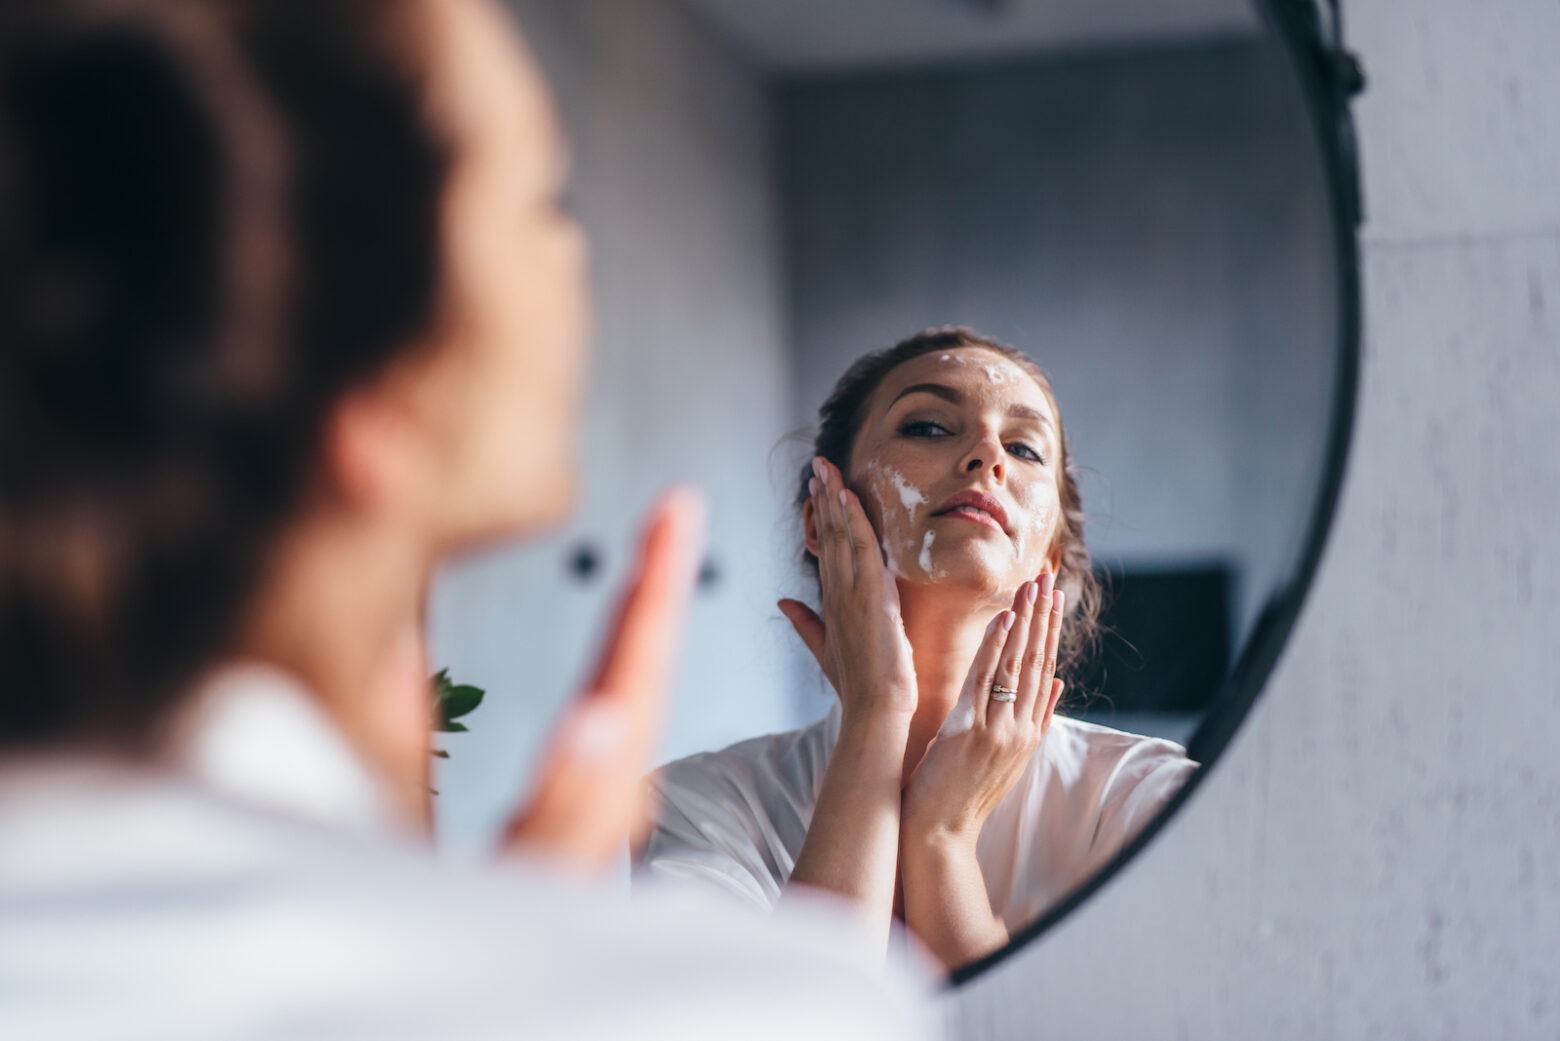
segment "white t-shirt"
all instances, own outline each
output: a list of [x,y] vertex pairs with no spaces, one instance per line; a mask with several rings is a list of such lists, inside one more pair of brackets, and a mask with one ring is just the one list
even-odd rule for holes
[[[1174,741],[1134,735],[1058,715],[1014,789],[997,805],[978,838],[977,853],[993,910],[1011,931],[1022,928],[1106,863],[1185,782],[1197,766]],[[821,721],[799,730],[744,741],[717,752],[697,754],[662,767],[646,781],[661,803],[658,825],[636,866],[636,878],[668,882],[703,882],[760,910],[774,906],[799,854],[839,732],[840,712],[837,704]]]
[[304,692],[281,674],[250,669],[224,678],[189,742],[162,768],[137,768],[96,759],[15,759],[0,764],[0,1037],[22,1039],[285,1039],[704,1039],[759,1038],[926,1039],[938,1032],[925,981],[903,966],[861,959],[852,928],[815,908],[765,923],[682,897],[630,901],[573,884],[536,864],[461,869],[438,863],[420,840],[396,825],[381,788]]

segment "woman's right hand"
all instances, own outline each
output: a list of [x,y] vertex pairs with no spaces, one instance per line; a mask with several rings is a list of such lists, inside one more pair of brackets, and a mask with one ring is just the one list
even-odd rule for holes
[[807,514],[809,545],[819,560],[822,618],[794,599],[779,604],[837,691],[843,707],[839,738],[824,775],[808,831],[786,886],[798,885],[829,890],[856,904],[872,931],[874,949],[880,952],[889,939],[898,859],[903,760],[918,694],[911,649],[902,624],[896,580],[884,563],[878,540],[856,496],[845,488],[839,470],[823,459],[814,459]]
[[896,578],[886,569],[878,539],[856,495],[844,487],[842,475],[833,464],[818,456],[814,460],[810,502],[822,595],[822,617],[797,600],[784,599],[778,605],[815,658],[840,697],[845,721],[891,715],[908,720],[917,705],[917,689],[911,647],[903,629]]

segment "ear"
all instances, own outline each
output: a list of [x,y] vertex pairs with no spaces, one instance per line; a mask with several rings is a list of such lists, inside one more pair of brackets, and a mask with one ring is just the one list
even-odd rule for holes
[[327,493],[349,509],[373,512],[398,507],[410,500],[420,479],[422,454],[415,425],[403,402],[397,397],[394,381],[351,390],[330,409],[323,431],[322,456]]
[[803,526],[804,542],[807,549],[815,558],[819,555],[819,543],[816,514],[813,500],[810,496],[803,506]]

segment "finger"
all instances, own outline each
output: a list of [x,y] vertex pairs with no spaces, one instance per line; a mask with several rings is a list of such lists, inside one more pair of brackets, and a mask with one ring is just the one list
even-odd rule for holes
[[1014,706],[1016,719],[1033,719],[1039,714],[1037,707],[1050,694],[1049,676],[1044,673],[1046,643],[1052,615],[1050,607],[1055,576],[1048,572],[1040,576],[1035,607],[1031,614],[1024,655],[1023,669],[1018,682],[1018,699]]
[[644,710],[648,699],[659,705],[659,695],[669,682],[685,612],[702,550],[706,508],[703,496],[695,489],[683,487],[666,492],[650,511],[635,572],[622,599],[614,625],[588,690],[619,698]]
[[609,867],[634,829],[640,801],[638,786],[639,768],[623,769],[635,739],[628,713],[611,698],[573,703],[565,712],[543,754],[529,801],[509,822],[501,846],[506,851],[524,850],[580,870],[595,871]]
[[816,458],[814,464],[815,476],[808,482],[816,525],[818,574],[821,588],[826,603],[838,586],[837,573],[837,556],[832,552],[831,517],[826,500],[826,492],[821,478],[816,474],[821,473]]
[[837,494],[829,478],[831,466],[819,456],[814,461],[817,484],[815,508],[823,518],[819,533],[822,559],[826,559],[832,583],[827,589],[837,594],[851,588],[854,582],[854,570],[848,545],[844,540],[844,534]]
[[842,489],[840,496],[858,581],[865,580],[877,583],[885,570],[877,535],[856,494],[848,489]]
[[[1015,595],[1013,609],[1015,621],[1008,633],[991,685],[1006,688],[1006,693],[1016,693],[1022,671],[1030,621],[1038,595],[1037,583],[1027,582],[1020,586]],[[991,697],[990,708],[993,719],[1012,718],[1015,701]]]
[[830,671],[826,658],[826,627],[819,615],[806,605],[796,600],[787,598],[778,601],[777,606],[790,623],[826,674]]
[[1039,724],[1040,731],[1042,738],[1048,730],[1065,687],[1064,681],[1056,679],[1052,681],[1051,693],[1046,702],[1045,710]]
[[842,496],[845,490],[842,475],[829,461],[820,457],[820,467],[834,534],[840,576],[847,588],[853,587],[857,576],[856,555],[851,540],[851,535]]
[[1017,618],[1013,611],[1004,610],[992,619],[988,626],[967,677],[964,695],[972,701],[974,708],[974,718],[976,725],[985,726],[991,685],[1008,635]]
[[639,802],[638,783],[656,741],[682,623],[702,547],[705,506],[700,493],[681,487],[664,495],[650,511],[639,557],[595,673],[580,697],[567,708],[543,752],[532,796],[511,821],[506,846],[518,844],[577,867],[592,869],[608,864],[632,832]]
[[1059,645],[1062,628],[1066,596],[1062,590],[1054,590],[1050,598],[1051,606],[1049,614],[1048,632],[1044,647],[1044,661],[1041,691],[1051,692],[1058,665]]

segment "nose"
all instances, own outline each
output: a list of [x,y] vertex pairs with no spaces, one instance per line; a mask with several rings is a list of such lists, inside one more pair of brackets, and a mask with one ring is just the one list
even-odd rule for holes
[[987,468],[996,482],[1000,484],[1005,480],[1006,469],[1004,449],[997,434],[990,430],[981,432],[980,436],[968,449],[960,462],[960,472],[965,473],[973,473]]

